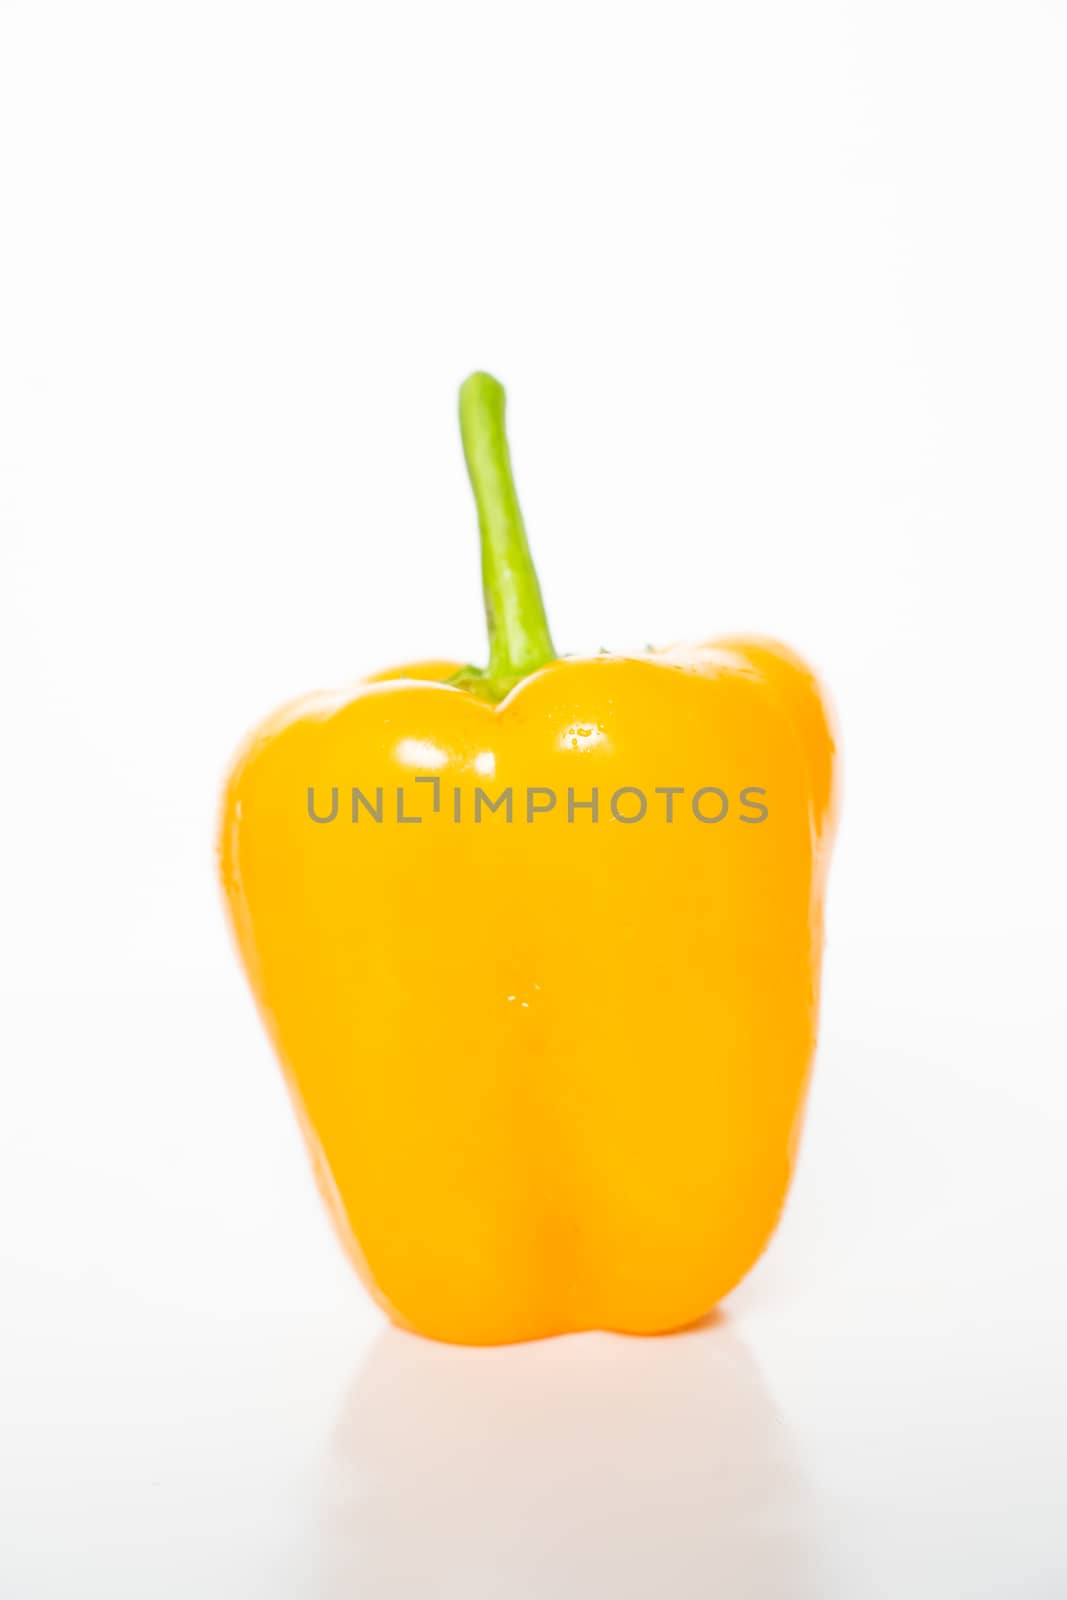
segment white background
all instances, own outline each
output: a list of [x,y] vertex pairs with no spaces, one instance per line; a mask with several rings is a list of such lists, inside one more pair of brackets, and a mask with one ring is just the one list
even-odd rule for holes
[[[775,5],[106,3],[0,0],[0,482],[3,726],[0,1152],[0,1593],[7,1596],[623,1596],[1057,1596],[1067,1592],[1063,1133],[1067,1115],[1064,544],[1067,507],[1067,10],[1053,2]],[[483,654],[475,530],[454,423],[456,385],[476,365],[506,381],[519,486],[560,648],[632,647],[747,628],[783,635],[816,662],[836,695],[846,756],[845,813],[832,880],[823,1037],[801,1174],[779,1239],[711,1327],[674,1341],[580,1338],[489,1354],[449,1350],[385,1331],[327,1234],[276,1070],[229,951],[211,858],[218,781],[238,736],[277,701],[408,658]]]

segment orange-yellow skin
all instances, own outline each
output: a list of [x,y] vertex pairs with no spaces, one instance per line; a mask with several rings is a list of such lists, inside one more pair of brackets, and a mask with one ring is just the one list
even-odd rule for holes
[[[241,752],[224,792],[221,871],[240,954],[286,1076],[335,1226],[371,1292],[396,1323],[440,1340],[488,1345],[595,1328],[650,1334],[679,1328],[704,1316],[756,1262],[778,1220],[792,1174],[816,1037],[826,872],[836,809],[833,730],[816,679],[786,648],[765,640],[729,640],[693,649],[556,661],[527,678],[498,705],[444,684],[454,663],[409,666],[338,695],[313,695],[268,719]],[[642,823],[612,821],[608,797],[624,785],[645,791],[651,804]],[[709,785],[727,791],[732,809],[720,824],[697,822],[688,797]],[[385,790],[385,820],[351,822],[350,787]],[[472,817],[474,788],[496,795],[513,786],[516,815]],[[528,786],[556,789],[560,804],[527,823],[522,798]],[[739,791],[760,786],[769,815],[758,826],[739,821]],[[567,820],[567,788],[584,800],[599,787],[601,818]],[[340,815],[327,826],[309,820],[308,787],[325,813],[338,786]],[[418,825],[397,824],[391,797],[399,786]],[[654,789],[681,786],[671,824]],[[412,781],[430,773],[441,779],[441,813],[432,813],[432,786]],[[453,789],[462,790],[463,821],[453,821]]]

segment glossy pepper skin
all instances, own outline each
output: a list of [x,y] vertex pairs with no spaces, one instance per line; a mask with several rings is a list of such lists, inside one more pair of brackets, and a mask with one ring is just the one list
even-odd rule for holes
[[[374,1296],[398,1324],[444,1341],[489,1345],[590,1328],[658,1334],[699,1320],[739,1281],[760,1255],[779,1217],[791,1178],[816,1039],[826,875],[836,812],[834,737],[824,698],[812,673],[783,645],[752,638],[630,656],[555,659],[508,470],[500,386],[478,374],[461,391],[461,423],[482,522],[483,564],[492,640],[487,672],[436,662],[399,669],[340,694],[314,695],[275,714],[245,744],[226,786],[221,825],[221,873],[240,954],[287,1080],[336,1230]],[[514,794],[514,814],[474,812],[476,791]],[[352,787],[383,792],[383,821],[350,806]],[[557,804],[526,819],[528,791],[553,791]],[[311,821],[307,790],[324,816],[337,787],[339,812],[331,823]],[[422,821],[396,821],[395,791]],[[740,797],[759,788],[765,817]]]

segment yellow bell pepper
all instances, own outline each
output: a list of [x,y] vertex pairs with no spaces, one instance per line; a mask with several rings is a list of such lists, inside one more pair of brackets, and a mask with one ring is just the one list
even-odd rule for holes
[[512,481],[500,385],[478,373],[460,391],[460,426],[479,515],[491,650],[487,670],[436,661],[398,669],[339,693],[310,695],[267,719],[240,752],[225,789],[220,834],[221,875],[240,955],[286,1078],[336,1231],[374,1296],[397,1324],[446,1341],[488,1345],[592,1328],[657,1334],[701,1319],[752,1267],[777,1224],[793,1169],[817,1031],[825,881],[836,810],[834,740],[825,700],[812,673],[783,645],[750,637],[629,656],[558,657],[553,647]]

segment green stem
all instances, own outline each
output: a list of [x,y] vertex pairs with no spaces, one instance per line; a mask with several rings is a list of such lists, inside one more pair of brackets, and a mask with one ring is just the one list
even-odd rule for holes
[[483,589],[489,637],[489,664],[487,669],[466,668],[452,680],[493,700],[502,699],[516,683],[556,657],[514,483],[505,428],[505,390],[492,376],[476,372],[462,384],[459,396],[460,429],[469,476],[478,511],[481,546]]

